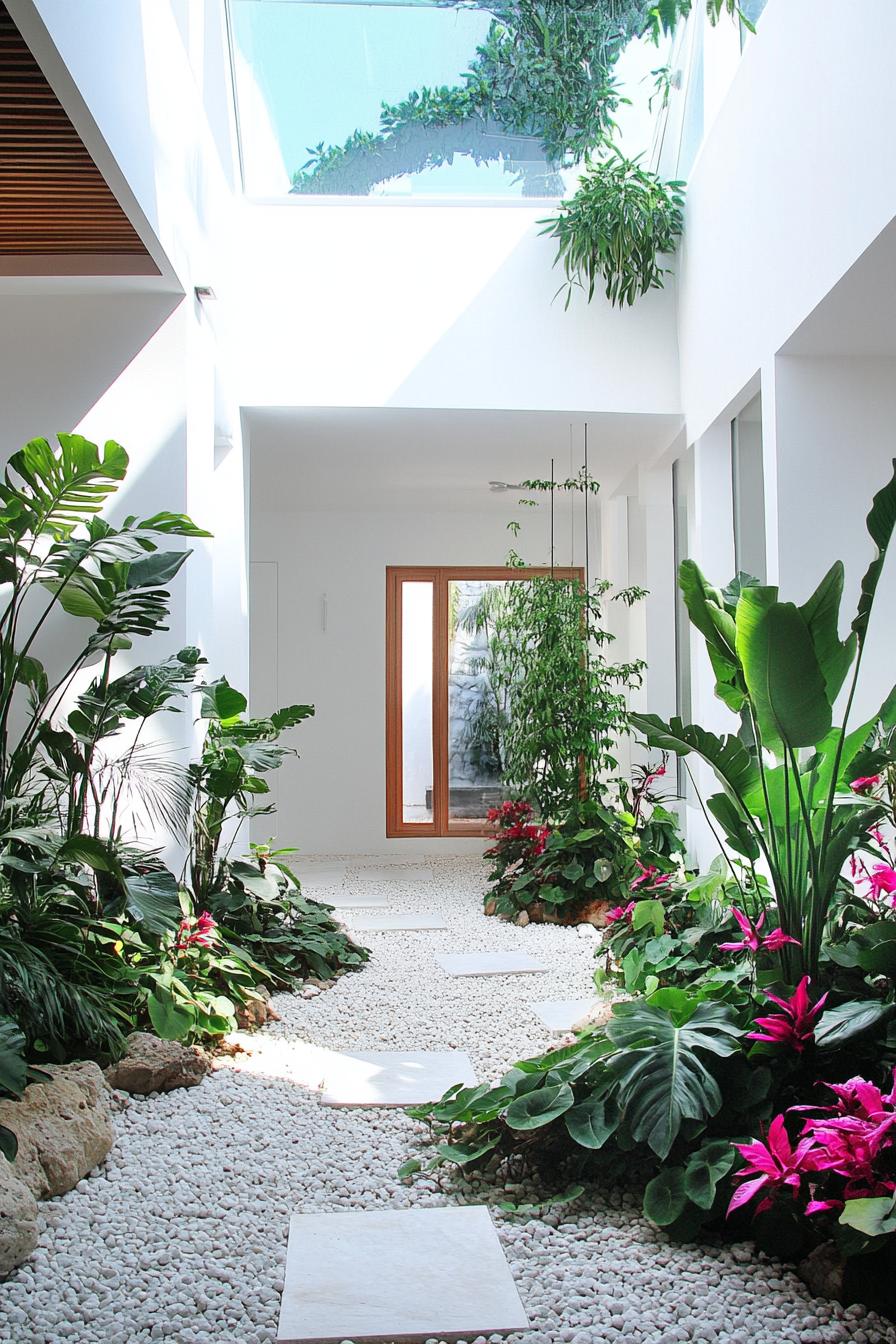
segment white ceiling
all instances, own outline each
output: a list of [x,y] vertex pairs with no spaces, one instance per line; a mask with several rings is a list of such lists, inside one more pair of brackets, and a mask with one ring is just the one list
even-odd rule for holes
[[550,477],[552,455],[558,479],[575,472],[582,462],[584,423],[588,424],[589,468],[607,493],[615,489],[635,465],[653,460],[671,444],[682,424],[677,416],[503,411],[428,410],[385,408],[264,408],[244,411],[250,446],[252,507],[262,512],[293,510],[380,511],[433,508],[465,512],[506,511],[508,494],[489,490],[489,481]]

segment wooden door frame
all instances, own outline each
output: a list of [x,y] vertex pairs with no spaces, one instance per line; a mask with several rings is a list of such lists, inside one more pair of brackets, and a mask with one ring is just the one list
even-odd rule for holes
[[[583,567],[443,566],[386,566],[386,689],[385,722],[386,767],[386,838],[427,838],[480,837],[491,835],[485,823],[450,821],[448,782],[448,594],[451,581],[502,581],[540,577],[585,581]],[[402,664],[402,585],[406,582],[430,582],[433,586],[432,752],[433,758],[433,820],[428,822],[406,822],[403,817]]]

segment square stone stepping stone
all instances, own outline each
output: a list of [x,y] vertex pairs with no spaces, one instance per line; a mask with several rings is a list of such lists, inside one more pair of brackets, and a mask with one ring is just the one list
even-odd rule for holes
[[573,1027],[593,1005],[594,1000],[588,999],[575,1000],[541,1001],[529,1005],[535,1014],[550,1031],[556,1034],[564,1034],[571,1031]]
[[345,865],[321,866],[309,865],[296,868],[296,872],[303,887],[307,888],[340,885],[345,879],[346,869]]
[[477,1081],[468,1055],[459,1051],[435,1052],[396,1051],[392,1052],[347,1052],[332,1058],[327,1065],[321,1102],[330,1106],[375,1107],[398,1107],[423,1104],[438,1100],[451,1085],[475,1086]]
[[530,1324],[487,1209],[481,1206],[302,1214],[291,1217],[285,1278],[277,1339],[279,1344],[336,1344],[372,1341],[417,1344],[430,1339],[453,1341],[526,1330]]
[[394,930],[445,930],[448,926],[439,914],[421,913],[399,913],[397,914],[374,914],[352,917],[348,920],[352,929],[357,931]]
[[319,899],[325,904],[330,905],[339,910],[388,907],[394,900],[393,896],[377,892],[342,888],[333,890],[321,891]]
[[467,953],[437,955],[435,959],[445,972],[452,976],[474,976],[546,972],[548,968],[526,953],[518,952],[475,952]]
[[383,882],[390,881],[419,883],[433,880],[432,869],[427,867],[414,867],[402,865],[389,865],[380,867],[366,867],[358,869],[355,875],[356,879],[365,882]]

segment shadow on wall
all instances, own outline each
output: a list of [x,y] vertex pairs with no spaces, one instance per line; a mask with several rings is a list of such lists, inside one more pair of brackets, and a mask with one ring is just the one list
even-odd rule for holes
[[4,294],[2,301],[3,319],[0,328],[0,403],[4,407],[0,452],[4,461],[31,437],[70,431],[105,393],[176,308],[182,296],[174,294],[31,294]]
[[563,281],[562,268],[553,268],[554,243],[528,230],[462,310],[388,396],[384,404],[398,406],[446,406],[456,403],[458,379],[463,387],[464,405],[471,409],[493,407],[563,411],[595,405],[608,412],[677,413],[679,409],[675,277],[668,277],[666,290],[648,292],[632,308],[612,309],[600,291],[589,305],[583,292],[575,291],[568,311],[564,309],[565,294],[556,292]]

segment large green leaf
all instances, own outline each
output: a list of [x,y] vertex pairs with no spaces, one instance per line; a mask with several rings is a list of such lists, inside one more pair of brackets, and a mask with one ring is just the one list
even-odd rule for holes
[[838,1048],[848,1041],[879,1025],[896,1012],[896,1005],[874,1000],[850,1000],[845,1003],[826,1010],[821,1017],[815,1029],[814,1037],[816,1046],[821,1049]]
[[165,991],[161,994],[150,993],[147,998],[147,1008],[153,1026],[158,1036],[165,1040],[181,1040],[190,1033],[197,1021],[197,1011],[189,1005],[177,1002],[169,992]]
[[664,1169],[646,1185],[643,1200],[643,1210],[646,1217],[657,1226],[665,1227],[674,1223],[687,1207],[688,1197],[685,1187],[684,1172],[680,1167],[670,1167]]
[[737,608],[737,648],[763,743],[767,748],[785,745],[795,748],[811,746],[821,741],[831,728],[832,714],[821,669],[809,629],[801,612],[794,604],[777,602],[777,589],[757,587],[746,589],[741,595]]
[[159,870],[137,876],[126,877],[123,881],[126,904],[133,918],[148,931],[157,934],[163,934],[173,928],[180,919],[179,886],[173,874],[166,870]]
[[27,1080],[28,1072],[25,1056],[25,1037],[15,1022],[7,1018],[0,1018],[0,1096],[19,1097],[24,1090]]
[[248,703],[245,696],[234,688],[223,678],[198,688],[201,696],[201,717],[207,719],[227,721],[245,712]]
[[129,589],[161,587],[170,582],[177,574],[191,553],[189,550],[177,552],[155,552],[129,564],[126,585]]
[[649,745],[683,756],[693,753],[699,756],[711,766],[719,779],[736,797],[742,797],[758,782],[759,776],[755,762],[740,739],[732,735],[720,737],[696,725],[686,725],[676,716],[667,724],[656,715],[635,714],[631,716],[631,724],[643,734]]
[[618,1128],[620,1117],[619,1107],[615,1096],[590,1096],[566,1112],[564,1122],[570,1136],[578,1145],[587,1149],[600,1149]]
[[839,615],[844,582],[844,568],[841,561],[836,561],[807,602],[799,609],[809,632],[824,681],[828,703],[833,707],[856,653],[857,641],[854,632],[843,642],[839,636]]
[[710,585],[695,562],[689,559],[683,561],[679,567],[678,581],[691,621],[704,637],[716,679],[716,694],[736,713],[744,702],[743,678],[735,645],[735,628],[733,619],[726,607],[722,591]]
[[857,610],[852,626],[860,645],[864,643],[876,592],[896,522],[896,458],[893,462],[894,471],[889,482],[874,496],[871,509],[866,520],[867,529],[876,547],[876,552],[863,578]]
[[702,1056],[726,1057],[739,1051],[742,1032],[729,1006],[707,1002],[693,1003],[682,1013],[673,1013],[639,999],[617,1006],[606,1032],[620,1052],[609,1059],[609,1066],[620,1080],[619,1098],[623,1116],[635,1141],[645,1141],[662,1160],[666,1158],[685,1120],[703,1120],[717,1113],[722,1103],[721,1089]]
[[538,1088],[514,1100],[507,1109],[505,1116],[506,1123],[511,1129],[527,1131],[545,1126],[558,1118],[573,1107],[575,1099],[572,1089],[567,1083]]
[[[729,846],[749,859],[754,860],[760,856],[760,847],[755,830],[744,816],[743,812],[725,792],[711,796],[707,801],[706,806],[723,828]],[[765,809],[759,807],[754,810],[754,815],[762,816]]]
[[97,445],[78,434],[58,434],[58,451],[43,437],[32,440],[10,458],[0,493],[6,514],[15,505],[31,514],[29,524],[32,531],[47,531],[59,537],[67,535],[76,524],[99,512],[108,496],[126,475],[129,457],[119,444],[108,441],[101,452]]

